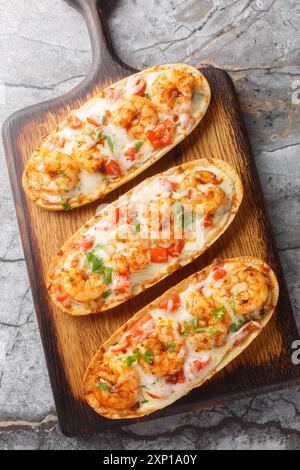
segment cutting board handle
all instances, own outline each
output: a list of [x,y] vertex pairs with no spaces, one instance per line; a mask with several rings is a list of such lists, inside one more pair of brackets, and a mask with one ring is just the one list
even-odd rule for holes
[[86,22],[91,42],[92,52],[93,56],[91,72],[96,81],[105,82],[108,75],[113,81],[135,72],[135,70],[126,64],[122,62],[120,58],[116,55],[113,49],[109,33],[104,19],[102,10],[103,0],[64,0],[81,13]]

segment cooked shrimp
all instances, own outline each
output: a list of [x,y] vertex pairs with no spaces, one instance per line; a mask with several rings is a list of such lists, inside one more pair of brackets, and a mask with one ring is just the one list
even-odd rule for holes
[[154,332],[150,335],[142,342],[140,350],[140,355],[138,360],[141,367],[147,372],[159,377],[167,376],[170,377],[176,375],[182,370],[187,354],[185,345],[183,340],[175,338],[171,320],[165,321],[162,320],[159,325],[155,328]]
[[119,242],[116,248],[113,258],[115,268],[118,273],[127,274],[137,272],[145,268],[149,263],[149,241],[140,239],[134,240],[124,240],[124,242]]
[[127,367],[121,363],[110,361],[110,362],[102,364],[97,374],[97,382],[94,389],[94,394],[98,401],[104,406],[112,409],[121,410],[127,409],[133,406],[137,402],[140,389],[140,380],[138,374],[133,368]]
[[155,126],[159,120],[155,106],[147,99],[137,95],[133,95],[129,98],[122,98],[117,104],[112,112],[111,121],[115,125],[125,129],[134,138],[142,138],[145,132],[145,128],[149,126]]
[[196,83],[196,79],[192,74],[184,71],[176,70],[169,70],[158,75],[151,87],[150,92],[152,102],[156,105],[160,112],[164,112],[168,113],[171,109],[175,112],[188,112],[191,106],[193,93]]
[[93,148],[83,151],[77,151],[74,153],[74,157],[76,158],[79,163],[81,167],[89,172],[94,173],[100,171],[101,168],[104,160],[100,151],[97,147],[93,147]]
[[267,277],[264,274],[253,267],[247,267],[242,265],[232,271],[231,270],[225,278],[224,276],[223,284],[228,294],[232,296],[234,300],[235,307],[237,314],[244,315],[246,316],[252,313],[256,313],[262,309],[267,301],[269,296],[269,286]]
[[196,295],[193,301],[191,311],[193,318],[191,322],[185,322],[183,326],[183,330],[188,332],[197,352],[210,349],[214,347],[220,347],[224,345],[230,328],[231,320],[230,316],[223,305],[219,305],[211,298],[205,297],[201,290]]
[[98,299],[102,295],[106,288],[106,285],[102,277],[96,272],[89,272],[82,262],[82,257],[78,254],[73,259],[70,268],[63,270],[62,279],[62,284],[65,291],[68,294],[76,300],[80,302],[87,302]]
[[31,184],[35,190],[51,194],[59,194],[66,193],[73,190],[79,180],[79,167],[77,161],[72,156],[56,151],[49,152],[45,148],[41,152],[43,159],[38,163],[33,161],[28,167],[27,172],[31,172]]

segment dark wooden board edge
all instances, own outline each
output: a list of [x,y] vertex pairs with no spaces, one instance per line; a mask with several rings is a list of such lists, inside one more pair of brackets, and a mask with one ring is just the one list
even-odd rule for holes
[[[59,421],[63,433],[68,436],[92,432],[102,429],[148,420],[179,413],[193,409],[204,408],[253,395],[282,389],[300,383],[300,368],[295,366],[288,370],[294,372],[279,383],[274,383],[236,392],[232,392],[228,395],[210,399],[195,397],[196,393],[191,393],[187,401],[185,397],[170,407],[138,420],[123,420],[111,421],[98,416],[89,408],[85,416],[90,417],[90,424],[77,422],[83,405],[82,400],[75,400],[68,391],[69,386],[65,376],[64,368],[57,349],[55,331],[51,315],[47,314],[43,301],[44,281],[40,279],[35,260],[36,256],[29,226],[26,221],[27,201],[20,183],[20,167],[18,167],[18,154],[13,144],[15,140],[14,127],[20,127],[22,120],[26,120],[40,110],[41,102],[17,112],[10,116],[3,125],[3,140],[5,153],[25,256],[38,322]],[[285,310],[292,312],[287,290],[279,257],[272,232],[260,182],[233,82],[230,77],[225,71],[211,67],[206,67],[200,70],[207,76],[209,82],[217,79],[219,83],[223,81],[230,90],[230,98],[226,104],[234,111],[234,117],[238,126],[235,130],[235,136],[239,145],[247,152],[253,177],[257,179],[260,189],[258,196],[261,202],[265,217],[266,230],[270,233],[271,250],[274,257],[274,262],[281,286],[281,295],[285,296]],[[99,55],[99,49],[95,45],[95,39],[99,34],[99,22],[92,20],[82,8],[86,8],[86,4],[81,0],[72,1],[67,3],[76,4],[77,8],[83,13],[87,21],[93,47],[93,63],[99,59],[104,60]],[[73,98],[82,92],[87,84],[92,84],[95,80],[99,80],[99,72],[93,65],[88,75],[79,85],[65,95],[68,102],[72,102]],[[295,340],[299,338],[294,317],[289,315],[289,321],[284,324],[287,331]],[[61,97],[58,97],[41,104],[49,109],[54,109]],[[121,73],[122,63],[114,59],[116,77]],[[107,40],[103,35],[101,45],[110,50]],[[205,393],[209,388],[213,381],[201,387],[201,391]],[[285,344],[286,352],[291,354],[291,344]],[[132,68],[125,66],[128,74],[132,72]]]

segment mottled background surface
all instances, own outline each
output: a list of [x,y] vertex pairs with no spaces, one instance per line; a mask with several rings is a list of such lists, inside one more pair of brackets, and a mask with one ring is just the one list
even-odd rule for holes
[[[237,88],[266,198],[298,325],[300,328],[300,204],[300,137],[299,133],[300,115],[300,5],[298,0],[117,0],[103,2],[115,49],[123,60],[139,69],[160,62],[185,61],[194,65],[207,62],[222,67],[230,72]],[[80,438],[65,438],[59,429],[39,336],[3,153],[1,148],[0,195],[0,273],[1,285],[0,308],[0,448],[7,449],[111,449],[197,449],[300,448],[300,389],[294,388],[283,392],[261,396],[202,412],[195,412]],[[91,61],[90,43],[84,22],[80,15],[62,0],[0,0],[1,21],[0,30],[0,121],[19,108],[60,95],[81,81],[89,69]]]

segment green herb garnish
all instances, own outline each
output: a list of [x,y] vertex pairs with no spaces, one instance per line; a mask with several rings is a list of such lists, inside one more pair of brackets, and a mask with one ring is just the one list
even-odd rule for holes
[[188,328],[186,324],[185,324],[183,329],[180,333],[181,336],[188,336]]
[[140,149],[144,144],[144,142],[142,141],[138,141],[134,144],[134,148],[135,152],[138,152]]
[[147,363],[150,364],[154,363],[153,362],[154,357],[153,352],[149,349],[148,348],[142,356],[142,360]]
[[63,210],[68,211],[72,210],[72,207],[68,204],[64,198],[62,198],[61,201],[61,203]]
[[240,329],[246,322],[244,320],[240,319],[238,319],[237,323],[232,323],[230,326],[230,331],[233,333]]
[[142,96],[145,98],[149,99],[150,101],[151,99],[151,95],[148,93],[144,93]]
[[102,115],[102,123],[104,124],[107,120],[107,116],[105,115],[106,114]]
[[65,177],[67,177],[67,175],[63,172],[61,170],[57,170],[57,172],[60,176]]
[[171,353],[173,353],[175,349],[176,344],[174,341],[170,343],[168,347],[168,351]]
[[212,313],[217,321],[223,318],[225,313],[225,309],[224,305],[220,304],[213,310],[212,309]]
[[104,280],[107,285],[111,284],[112,280],[112,275],[113,269],[110,267],[105,267],[103,272],[102,276]]

